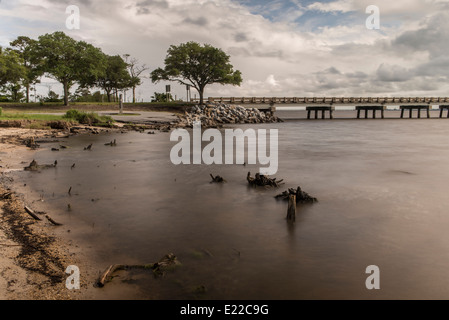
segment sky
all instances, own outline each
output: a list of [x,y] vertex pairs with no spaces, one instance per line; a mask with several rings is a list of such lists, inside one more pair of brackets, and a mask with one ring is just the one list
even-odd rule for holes
[[[22,35],[37,39],[39,35],[61,31],[78,40],[83,40],[101,48],[107,55],[129,54],[150,69],[146,74],[163,65],[168,47],[193,41],[218,47],[228,54],[235,69],[242,71],[243,83],[239,86],[213,84],[205,88],[205,97],[301,97],[344,96],[348,97],[371,96],[389,97],[396,96],[449,96],[449,0],[328,0],[324,1],[304,0],[133,0],[0,0],[0,46],[7,47],[9,42]],[[137,90],[138,99],[147,101],[156,92],[165,92],[165,84],[171,84],[173,94],[184,100],[186,96],[185,87],[175,83],[161,82],[156,85],[147,78]],[[69,30],[65,24],[69,15],[65,9],[72,4],[80,9],[80,29]],[[62,89],[53,79],[43,79],[43,83],[37,87],[42,93],[51,89],[62,94]],[[373,11],[366,10],[373,5],[379,9],[379,29],[367,28],[373,21]]]

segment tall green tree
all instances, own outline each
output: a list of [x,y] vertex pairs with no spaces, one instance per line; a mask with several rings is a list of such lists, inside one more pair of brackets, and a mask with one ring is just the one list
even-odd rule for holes
[[64,89],[64,104],[69,105],[69,89],[76,83],[85,86],[93,85],[95,81],[104,71],[104,66],[105,62],[103,52],[98,48],[83,41],[77,41],[61,32],[56,32],[52,34],[47,34],[39,37],[39,42],[36,54],[43,59],[41,66],[42,70],[49,76],[62,84]]
[[10,43],[10,45],[14,51],[18,53],[21,58],[23,62],[23,65],[26,71],[23,81],[23,85],[26,90],[26,103],[29,103],[30,91],[30,87],[34,84],[39,83],[39,79],[42,75],[44,71],[40,67],[42,60],[37,54],[38,45],[38,41],[25,36],[20,36],[15,40]]
[[10,49],[3,50],[0,46],[0,88],[2,92],[9,93],[9,98],[13,101],[17,102],[22,99],[21,90],[21,84],[23,80],[26,76],[26,70],[23,65],[23,61],[17,52]]
[[103,72],[99,76],[96,81],[96,86],[100,87],[105,91],[107,96],[108,102],[111,102],[111,97],[114,92],[118,93],[118,90],[123,90],[132,87],[132,79],[128,71],[128,66],[126,62],[118,55],[113,56],[107,55],[103,55],[106,62]]
[[25,74],[25,69],[23,65],[22,61],[18,53],[9,49],[3,50],[0,46],[0,86],[4,86],[8,83],[18,83],[24,78]]
[[200,104],[204,104],[204,90],[207,85],[215,83],[236,85],[240,85],[242,81],[241,72],[237,70],[235,72],[230,62],[230,57],[220,49],[211,46],[206,44],[202,46],[195,42],[190,42],[177,46],[172,45],[168,50],[165,60],[165,67],[154,70],[151,74],[151,78],[154,83],[164,80],[171,81],[175,81],[181,84],[193,86],[198,92],[200,97]]

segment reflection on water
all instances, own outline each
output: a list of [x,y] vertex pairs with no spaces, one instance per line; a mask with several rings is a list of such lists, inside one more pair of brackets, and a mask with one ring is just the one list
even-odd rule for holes
[[[38,163],[51,163],[57,159],[59,168],[38,173],[20,173],[16,180],[23,185],[24,181],[35,190],[31,196],[44,198],[46,202],[33,204],[52,211],[52,217],[64,223],[62,234],[71,228],[70,236],[84,240],[95,252],[98,265],[104,268],[110,264],[143,264],[157,261],[168,252],[174,252],[183,264],[181,268],[156,281],[145,272],[135,271],[122,275],[97,294],[117,289],[115,298],[204,299],[447,299],[449,295],[449,276],[446,270],[449,265],[449,224],[447,191],[449,172],[446,167],[449,153],[445,139],[449,132],[446,119],[380,120],[290,121],[256,128],[279,128],[279,170],[276,177],[285,179],[286,185],[280,189],[252,189],[247,186],[246,175],[249,170],[254,174],[259,166],[225,165],[218,166],[172,165],[169,156],[171,145],[168,132],[155,135],[135,133],[72,137],[63,143],[70,148],[51,153],[52,143],[36,154]],[[298,185],[320,201],[316,204],[299,207],[295,226],[286,222],[287,203],[273,199],[276,194]],[[365,288],[365,268],[370,265],[378,265],[381,273],[381,290],[370,291]],[[210,173],[223,176],[228,182],[222,185],[210,183]],[[113,139],[117,140],[117,147],[103,146]],[[93,142],[92,152],[82,149]]]

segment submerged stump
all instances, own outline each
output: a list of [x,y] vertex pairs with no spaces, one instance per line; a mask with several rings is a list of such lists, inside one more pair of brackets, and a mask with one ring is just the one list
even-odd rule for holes
[[288,198],[288,202],[287,221],[289,222],[295,222],[296,216],[296,196],[291,194],[290,194]]
[[295,195],[296,197],[296,203],[313,203],[318,202],[317,198],[311,196],[306,192],[302,191],[301,187],[298,186],[296,190],[292,188],[291,188],[276,196],[274,197],[277,199],[289,200],[289,196],[291,195]]
[[278,181],[277,182],[277,178],[268,178],[267,176],[256,173],[255,178],[251,177],[251,173],[249,171],[247,175],[247,180],[249,184],[249,185],[254,186],[277,187],[278,187],[284,184],[283,179]]
[[40,165],[34,160],[28,165],[30,166],[24,167],[25,172],[26,171],[37,171],[41,169],[54,168],[57,166],[57,161],[54,162],[54,164],[50,164]]

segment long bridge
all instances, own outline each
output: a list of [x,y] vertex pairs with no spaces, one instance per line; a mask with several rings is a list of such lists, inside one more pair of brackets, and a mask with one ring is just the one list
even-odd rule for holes
[[[447,118],[449,118],[449,97],[208,97],[206,103],[244,104],[259,105],[269,105],[272,112],[275,112],[277,106],[287,107],[289,106],[294,107],[299,106],[306,107],[308,120],[312,118],[312,114],[314,111],[314,118],[318,120],[318,113],[321,112],[321,118],[324,119],[327,111],[331,119],[333,119],[333,113],[338,106],[354,106],[357,111],[357,118],[361,118],[361,113],[364,112],[364,117],[368,119],[368,111],[372,111],[372,117],[376,119],[376,112],[380,110],[381,118],[384,118],[384,112],[388,106],[399,106],[401,111],[401,118],[403,118],[406,110],[409,114],[409,118],[412,118],[412,111],[416,110],[419,118],[421,118],[421,111],[425,111],[427,118],[430,118],[430,111],[434,105],[439,106],[440,113],[438,117],[443,118],[443,111],[447,110]],[[193,102],[199,102],[199,99],[192,99]]]

